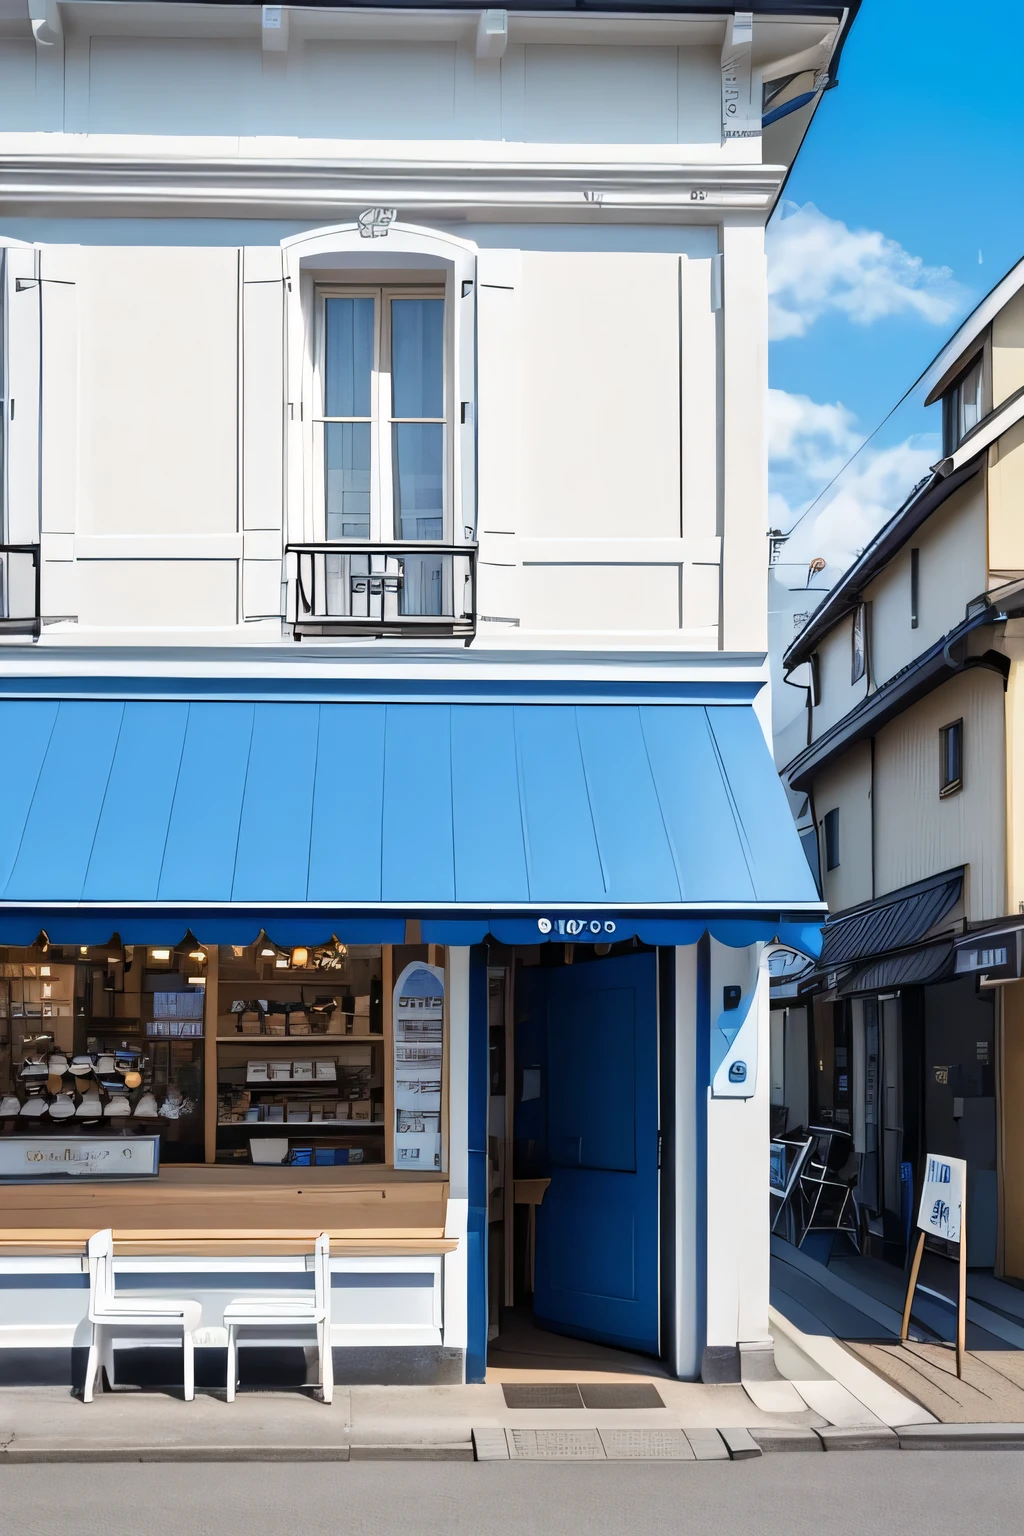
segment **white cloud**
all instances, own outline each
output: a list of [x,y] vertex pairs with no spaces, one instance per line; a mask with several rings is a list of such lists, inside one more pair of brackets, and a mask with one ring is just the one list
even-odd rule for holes
[[770,334],[774,339],[802,336],[816,320],[829,311],[838,311],[857,324],[866,325],[891,315],[911,314],[937,326],[946,322],[962,307],[964,295],[948,267],[931,267],[877,230],[850,230],[845,223],[822,214],[813,203],[803,205],[785,204],[767,232]]
[[894,512],[939,455],[938,439],[928,434],[913,434],[893,444],[865,446],[855,416],[840,403],[823,405],[803,396],[772,389],[768,407],[770,488],[769,503],[770,526],[788,530],[823,491],[821,502],[797,525],[785,548],[784,558],[791,573],[793,565],[805,570],[813,558],[822,557],[828,566],[815,585],[831,585]]

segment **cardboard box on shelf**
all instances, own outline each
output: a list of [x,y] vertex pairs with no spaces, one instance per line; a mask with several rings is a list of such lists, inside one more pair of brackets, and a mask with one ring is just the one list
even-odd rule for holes
[[349,1118],[354,1121],[369,1121],[371,1118],[371,1101],[367,1098],[349,1102],[349,1109],[350,1113]]
[[312,1061],[301,1060],[303,1061],[293,1061],[291,1065],[291,1075],[293,1081],[302,1081],[309,1082],[313,1081],[314,1073],[314,1067]]
[[246,1069],[247,1080],[251,1083],[269,1082],[269,1063],[265,1061],[248,1061]]

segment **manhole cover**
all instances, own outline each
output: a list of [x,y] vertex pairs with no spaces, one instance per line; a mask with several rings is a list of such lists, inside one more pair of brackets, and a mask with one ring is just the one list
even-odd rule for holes
[[575,1383],[551,1384],[528,1384],[504,1384],[503,1390],[506,1406],[511,1409],[580,1409],[583,1405],[579,1389]]
[[507,1432],[511,1459],[544,1460],[585,1460],[604,1459],[604,1451],[596,1430],[547,1430],[513,1429]]
[[640,1429],[602,1429],[600,1435],[607,1457],[614,1459],[655,1459],[694,1460],[694,1454],[683,1432],[675,1429],[654,1430]]
[[602,1383],[598,1384],[580,1384],[580,1391],[584,1406],[589,1409],[631,1409],[664,1408],[664,1403],[657,1389],[651,1384]]

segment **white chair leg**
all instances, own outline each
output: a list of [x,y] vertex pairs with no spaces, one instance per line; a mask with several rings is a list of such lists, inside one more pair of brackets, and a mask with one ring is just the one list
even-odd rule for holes
[[188,1331],[183,1331],[183,1377],[185,1402],[194,1400],[195,1391],[194,1372],[194,1344],[193,1335]]
[[88,1354],[83,1389],[83,1401],[88,1404],[93,1401],[95,1384],[99,1368],[100,1359],[97,1335],[97,1327],[94,1323]]
[[237,1345],[235,1328],[233,1324],[228,1326],[227,1363],[226,1388],[226,1402],[234,1402],[238,1374],[237,1363]]
[[[100,1360],[100,1371],[99,1378],[101,1390],[105,1388],[113,1390],[115,1386],[115,1366],[113,1333],[108,1330],[101,1338],[99,1354]],[[105,1384],[103,1379],[104,1375],[106,1379]]]
[[320,1359],[320,1372],[323,1403],[328,1404],[332,1403],[334,1382],[332,1349],[329,1324],[323,1322],[318,1328],[318,1340]]

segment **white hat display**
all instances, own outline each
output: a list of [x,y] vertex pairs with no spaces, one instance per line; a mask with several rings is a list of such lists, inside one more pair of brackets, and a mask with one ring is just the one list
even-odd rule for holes
[[76,1118],[99,1118],[102,1114],[102,1106],[98,1089],[90,1088],[82,1096],[76,1112]]
[[33,1096],[26,1099],[25,1103],[21,1106],[20,1113],[21,1117],[38,1118],[45,1116],[48,1112],[49,1106],[46,1100],[40,1096]]
[[72,1094],[63,1092],[55,1097],[50,1106],[50,1114],[52,1119],[62,1119],[73,1117],[76,1113],[74,1101]]
[[56,1075],[63,1076],[68,1070],[68,1059],[64,1052],[60,1051],[55,1051],[50,1054],[47,1064],[48,1074],[52,1076]]
[[154,1118],[158,1116],[158,1108],[155,1096],[148,1092],[141,1095],[134,1110],[134,1117],[141,1118]]
[[112,1094],[109,1099],[104,1112],[106,1117],[119,1117],[131,1115],[131,1106],[126,1094]]
[[94,1069],[93,1058],[89,1055],[74,1055],[69,1065],[69,1069],[71,1073],[77,1076],[84,1076],[92,1073]]
[[95,1069],[97,1076],[112,1075],[115,1071],[115,1058],[113,1053],[102,1053],[96,1058]]
[[21,1108],[21,1102],[14,1094],[9,1094],[0,1098],[0,1118],[6,1118],[20,1114]]

